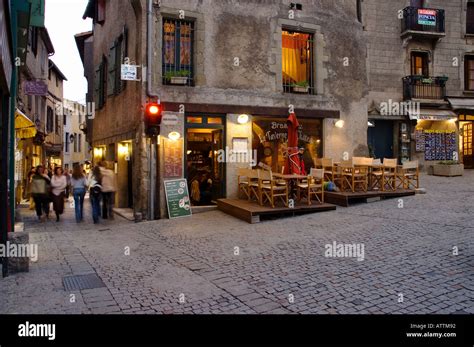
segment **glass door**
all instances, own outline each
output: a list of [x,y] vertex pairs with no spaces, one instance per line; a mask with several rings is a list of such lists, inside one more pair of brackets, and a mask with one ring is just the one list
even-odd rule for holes
[[186,137],[185,141],[186,161],[186,176],[191,194],[191,200],[193,205],[210,205],[215,204],[217,199],[225,197],[225,166],[226,156],[224,148],[225,138],[224,116],[215,116],[187,115],[186,120]]
[[473,143],[473,123],[468,123],[463,126],[462,131],[463,147],[463,161],[466,169],[467,168],[474,168],[474,164]]

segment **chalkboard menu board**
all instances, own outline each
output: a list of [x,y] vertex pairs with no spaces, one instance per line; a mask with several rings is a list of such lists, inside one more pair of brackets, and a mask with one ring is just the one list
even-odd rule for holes
[[446,160],[453,160],[454,152],[456,152],[456,133],[454,132],[439,130],[424,130],[425,150],[425,160],[429,161]]
[[191,210],[191,206],[187,184],[186,179],[179,179],[175,180],[165,180],[164,183],[167,204],[169,219],[188,216],[192,214]]
[[164,144],[164,178],[179,178],[183,177],[183,143],[182,139],[175,141],[165,139]]

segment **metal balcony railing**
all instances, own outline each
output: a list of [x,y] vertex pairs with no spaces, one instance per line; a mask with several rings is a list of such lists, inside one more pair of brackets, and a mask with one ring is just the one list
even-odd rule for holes
[[407,31],[415,31],[429,33],[434,33],[445,34],[445,11],[442,9],[435,9],[423,8],[411,7],[407,7],[403,9],[403,17],[401,20],[401,32],[403,33]]
[[446,85],[447,77],[428,77],[416,75],[411,75],[403,78],[403,92],[404,100],[418,99],[437,100],[446,100]]

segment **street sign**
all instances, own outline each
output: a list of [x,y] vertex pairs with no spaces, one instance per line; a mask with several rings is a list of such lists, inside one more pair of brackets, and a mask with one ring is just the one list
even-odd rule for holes
[[164,113],[162,119],[162,124],[167,125],[177,125],[178,123],[178,117],[174,114],[172,114]]
[[41,96],[45,96],[48,95],[48,88],[47,84],[42,81],[25,81],[24,84],[24,93],[27,95]]
[[137,77],[137,65],[130,65],[122,64],[121,67],[121,80],[137,81],[139,80]]
[[190,216],[192,214],[190,201],[187,183],[186,179],[177,179],[175,180],[165,180],[164,183],[166,199],[167,203],[168,213],[170,219],[174,218]]

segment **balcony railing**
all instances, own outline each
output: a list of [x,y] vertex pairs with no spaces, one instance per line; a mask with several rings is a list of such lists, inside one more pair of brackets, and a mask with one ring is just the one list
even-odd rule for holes
[[434,9],[411,7],[406,7],[403,11],[403,17],[401,20],[401,30],[402,34],[408,32],[419,32],[435,36],[438,34],[444,36],[445,32],[445,11],[442,9]]
[[441,101],[446,99],[446,85],[447,77],[427,77],[416,75],[411,75],[403,78],[403,90],[404,100],[418,99],[433,100]]

